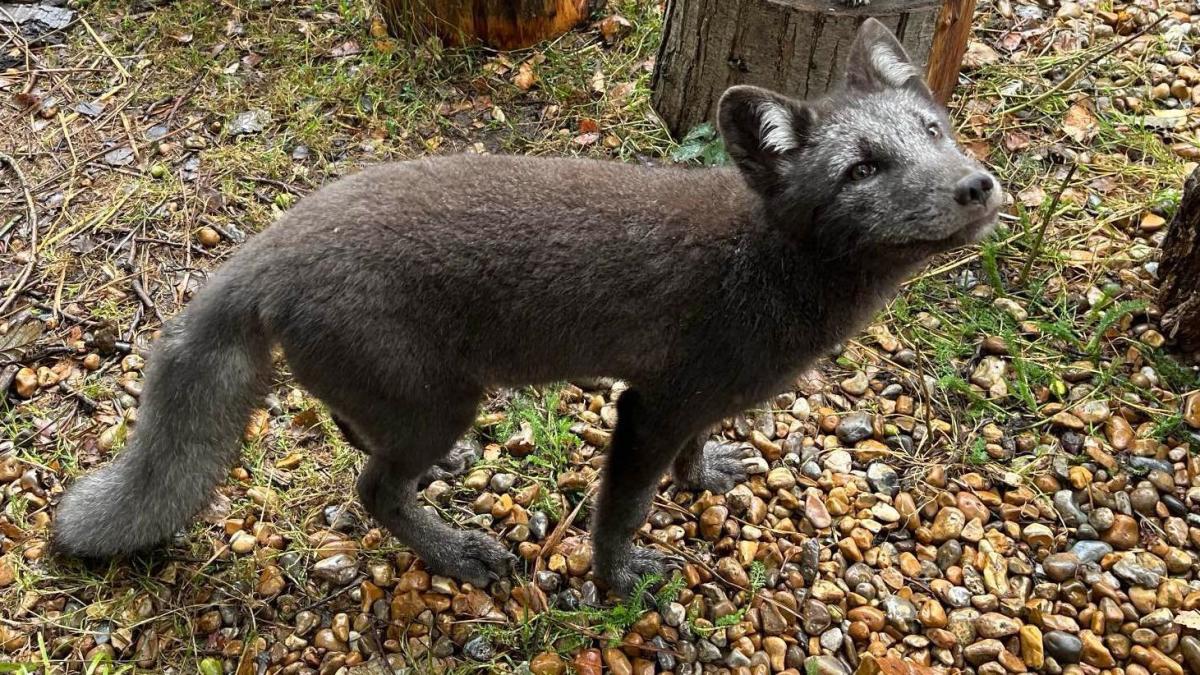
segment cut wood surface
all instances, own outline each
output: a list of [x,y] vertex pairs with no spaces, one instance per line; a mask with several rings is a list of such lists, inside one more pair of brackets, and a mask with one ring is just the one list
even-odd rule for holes
[[876,0],[862,7],[844,7],[836,0],[670,0],[666,11],[664,33],[656,65],[653,102],[656,110],[675,136],[682,135],[697,124],[715,119],[716,105],[725,88],[738,84],[758,85],[799,98],[817,97],[837,82],[858,27],[867,17],[874,17],[892,29],[915,62],[932,73],[931,88],[945,100],[953,90],[969,33],[974,0]]

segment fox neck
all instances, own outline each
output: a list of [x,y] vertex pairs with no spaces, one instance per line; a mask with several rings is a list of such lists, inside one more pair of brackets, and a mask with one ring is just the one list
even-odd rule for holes
[[766,333],[772,348],[805,359],[820,355],[839,341],[850,337],[874,316],[896,292],[903,280],[924,262],[867,250],[833,251],[817,243],[796,237],[757,214],[735,262],[729,300],[730,314],[739,317],[744,326]]

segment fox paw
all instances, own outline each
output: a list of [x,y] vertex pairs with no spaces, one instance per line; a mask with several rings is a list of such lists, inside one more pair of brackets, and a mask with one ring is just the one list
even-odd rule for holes
[[518,558],[485,533],[472,531],[463,533],[450,549],[453,553],[435,561],[426,561],[431,570],[439,574],[456,578],[481,589],[486,588],[490,582],[511,575]]
[[678,484],[685,489],[697,491],[707,490],[715,494],[723,494],[733,489],[737,484],[746,480],[747,472],[742,460],[743,449],[733,444],[720,444],[708,443],[696,460],[690,463],[676,477]]
[[638,547],[630,547],[628,552],[612,563],[597,563],[596,574],[605,581],[614,594],[627,599],[634,591],[643,578],[652,575],[658,577],[660,585],[666,578],[669,572],[680,569],[684,562],[682,558],[667,555],[653,549]]

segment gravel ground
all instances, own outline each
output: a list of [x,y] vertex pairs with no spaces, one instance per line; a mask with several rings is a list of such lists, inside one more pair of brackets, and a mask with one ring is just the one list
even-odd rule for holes
[[646,104],[661,11],[655,2],[612,2],[599,23],[539,50],[501,56],[398,46],[382,35],[365,2],[112,2],[81,3],[70,26],[37,38],[7,33],[2,49],[0,146],[24,172],[0,171],[0,490],[0,672],[317,673],[531,672],[536,673],[1053,673],[1127,675],[1200,673],[1200,375],[1156,327],[1156,251],[1200,148],[1197,6],[1192,2],[1064,3],[981,2],[954,113],[964,145],[994,168],[1010,194],[1002,229],[991,241],[934,263],[866,330],[771,401],[727,422],[711,440],[740,450],[751,478],[725,495],[685,493],[665,479],[641,538],[686,560],[677,576],[645,580],[646,593],[621,603],[593,583],[587,521],[623,382],[597,381],[493,393],[466,445],[477,459],[465,472],[430,483],[423,495],[445,518],[492,533],[522,559],[516,575],[481,589],[432,575],[365,515],[352,495],[359,458],[321,408],[282,373],[246,432],[246,454],[198,525],[163,551],[98,566],[53,559],[44,546],[64,484],[119,450],[136,419],[144,355],[163,318],[177,311],[216,263],[314,186],[363,164],[436,152],[574,153],[630,161],[721,161],[703,129],[679,146],[667,140]]

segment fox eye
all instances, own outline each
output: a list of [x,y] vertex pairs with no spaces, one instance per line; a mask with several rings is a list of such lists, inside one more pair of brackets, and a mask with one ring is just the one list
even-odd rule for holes
[[851,180],[858,181],[863,180],[872,176],[877,172],[878,167],[874,162],[866,161],[857,164],[852,167],[849,172],[849,176]]
[[935,139],[941,137],[941,131],[939,125],[935,122],[930,122],[926,127],[927,132],[931,138]]

